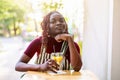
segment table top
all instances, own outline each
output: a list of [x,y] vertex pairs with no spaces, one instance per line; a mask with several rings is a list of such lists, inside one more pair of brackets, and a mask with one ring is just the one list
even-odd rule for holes
[[98,79],[95,74],[94,75],[91,71],[87,70],[82,70],[78,72],[76,72],[72,70],[65,70],[63,74],[58,74],[50,72],[41,72],[29,71],[25,73],[25,75],[19,80],[98,80]]

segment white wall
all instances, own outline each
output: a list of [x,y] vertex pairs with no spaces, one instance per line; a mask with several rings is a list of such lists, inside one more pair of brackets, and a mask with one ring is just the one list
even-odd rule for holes
[[120,0],[85,0],[85,22],[83,40],[83,53],[82,57],[83,63],[83,69],[88,69],[95,73],[96,75],[97,77],[98,75],[99,80],[120,80],[120,44],[120,9],[119,9],[120,7],[119,2],[120,4]]
[[120,80],[120,0],[114,0],[114,5],[113,20],[113,37],[112,46],[113,44],[112,48],[113,46],[112,51],[112,64],[111,69],[112,67],[111,72],[111,80]]
[[83,69],[88,69],[95,73],[97,77],[101,80],[107,80],[107,62],[108,58],[107,53],[108,41],[109,29],[108,31],[109,25],[109,0],[85,0],[85,22],[83,39],[83,57],[82,55],[83,63]]

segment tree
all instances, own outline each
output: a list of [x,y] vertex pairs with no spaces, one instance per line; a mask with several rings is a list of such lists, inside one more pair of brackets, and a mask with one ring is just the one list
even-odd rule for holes
[[18,5],[14,3],[14,0],[0,0],[0,16],[1,14],[0,19],[0,25],[3,25],[1,26],[0,26],[2,30],[8,31],[9,35],[11,35],[11,31],[13,30],[14,31],[14,35],[16,35],[17,30],[19,29],[17,25],[15,24],[23,21],[24,21],[24,13],[25,13],[24,9],[21,9]]
[[48,13],[50,11],[54,10],[58,10],[64,7],[63,6],[62,0],[58,1],[60,2],[55,2],[54,0],[50,0],[50,2],[44,1],[41,2],[40,7],[43,13],[44,15],[44,13]]
[[[30,13],[34,14],[38,13],[38,12],[42,14],[42,16],[47,13],[53,10],[57,10],[63,7],[62,1],[58,2],[55,2],[55,0],[48,0],[50,1],[46,0],[41,0],[43,1],[39,0],[41,1],[36,1],[34,4],[33,1],[29,1],[29,2],[31,6],[31,8],[29,9],[31,9]],[[36,18],[32,18],[34,22],[35,27],[35,31],[38,32],[39,30],[38,29],[37,22]],[[41,17],[41,16],[40,15],[40,17]]]

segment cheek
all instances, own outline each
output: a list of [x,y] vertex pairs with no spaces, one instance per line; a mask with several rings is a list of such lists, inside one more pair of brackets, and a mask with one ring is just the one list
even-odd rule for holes
[[54,24],[50,24],[49,28],[50,27],[52,29],[56,26]]
[[51,33],[54,32],[54,27],[55,29],[54,25],[50,24],[49,29],[50,34]]

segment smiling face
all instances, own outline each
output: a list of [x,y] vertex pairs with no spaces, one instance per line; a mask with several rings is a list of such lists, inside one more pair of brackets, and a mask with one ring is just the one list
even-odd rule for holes
[[49,32],[52,37],[56,36],[58,34],[67,33],[67,25],[63,16],[60,14],[56,12],[52,14],[51,13],[50,19]]

